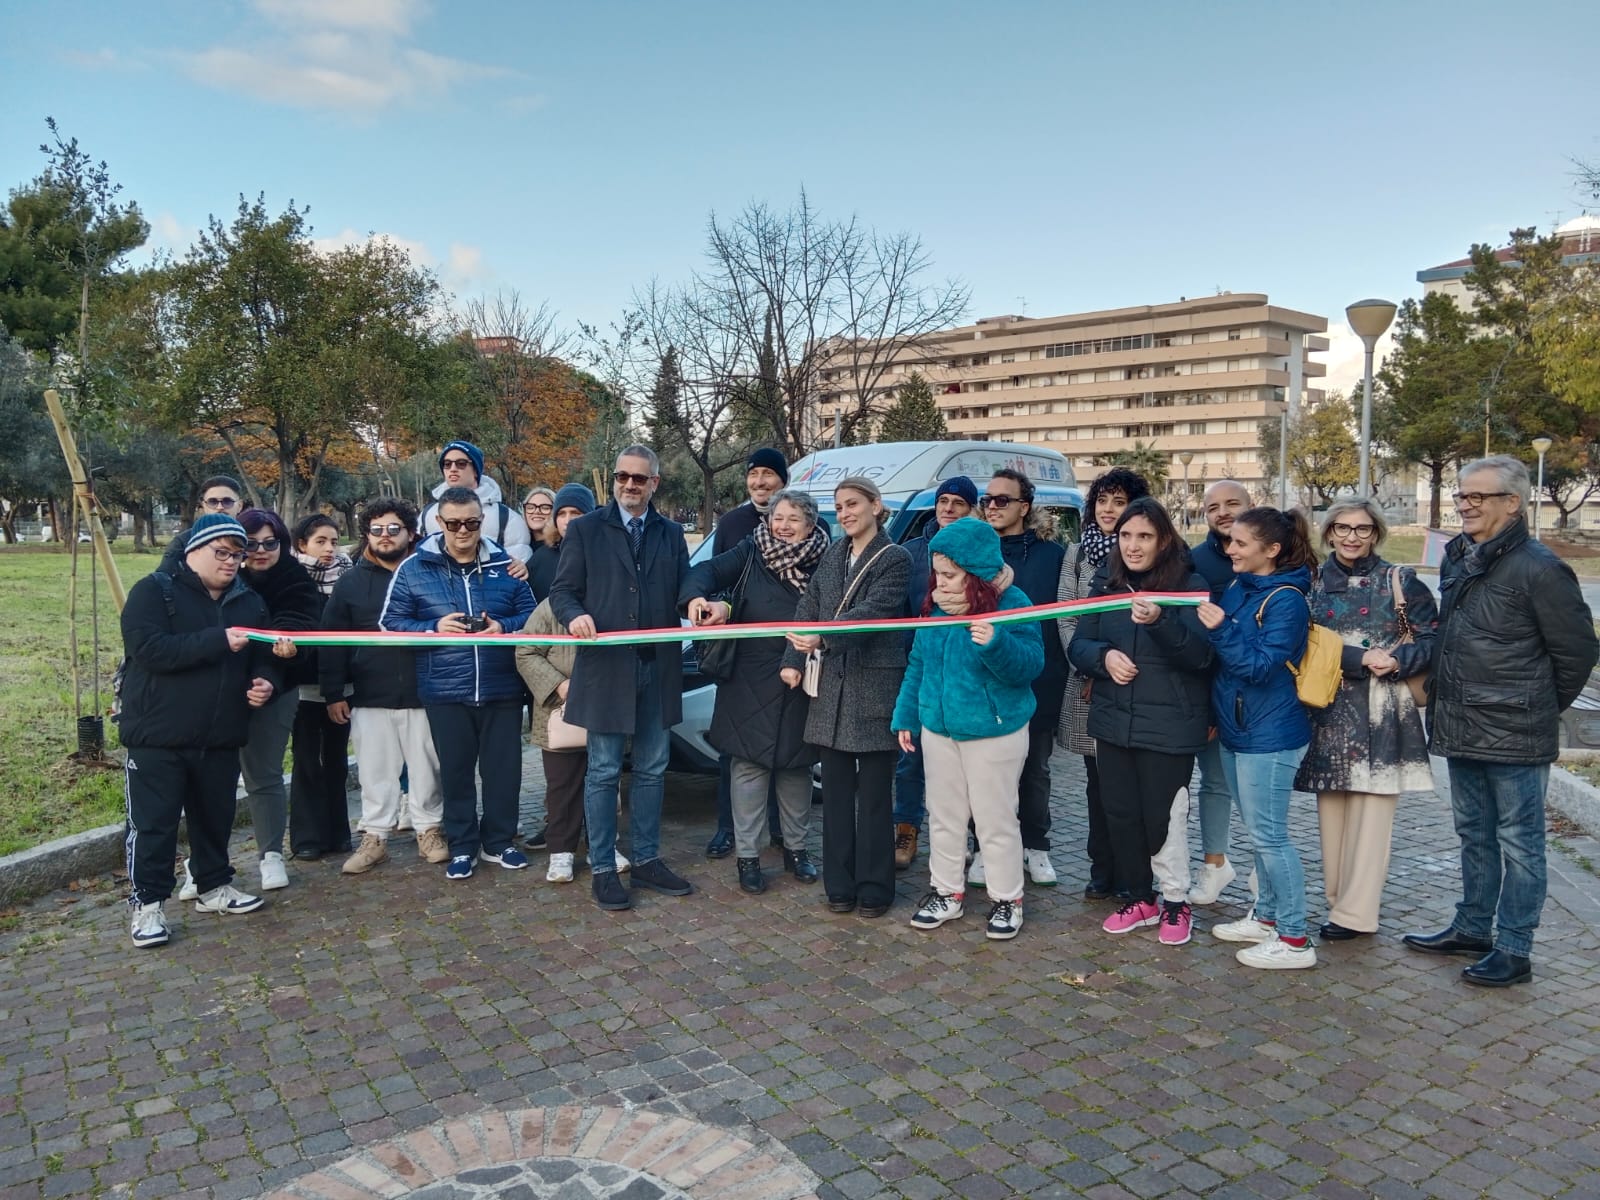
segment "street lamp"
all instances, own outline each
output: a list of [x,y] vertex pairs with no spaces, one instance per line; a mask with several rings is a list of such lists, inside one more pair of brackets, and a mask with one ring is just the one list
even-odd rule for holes
[[1376,342],[1389,327],[1397,311],[1397,306],[1385,300],[1368,298],[1347,305],[1346,314],[1351,328],[1362,340],[1365,348],[1358,495],[1363,498],[1368,497],[1370,482],[1370,451],[1373,361]]
[[834,406],[834,413],[833,448],[839,448],[841,444],[842,416],[842,404],[836,402]]
[[1183,528],[1186,534],[1190,526],[1189,513],[1190,494],[1189,477],[1189,468],[1194,458],[1194,452],[1187,450],[1179,452],[1177,456],[1184,469],[1183,496]]
[[1535,493],[1535,511],[1534,536],[1536,540],[1540,539],[1542,497],[1544,485],[1544,466],[1546,453],[1553,444],[1552,439],[1547,436],[1533,438],[1531,443],[1538,455],[1538,481]]

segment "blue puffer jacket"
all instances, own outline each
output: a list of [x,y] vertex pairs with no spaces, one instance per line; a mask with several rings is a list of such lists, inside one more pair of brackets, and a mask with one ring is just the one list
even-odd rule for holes
[[[453,613],[486,614],[499,622],[506,633],[520,632],[536,607],[528,584],[506,573],[511,559],[501,547],[485,538],[480,544],[478,561],[464,567],[444,553],[441,533],[427,537],[416,552],[395,570],[379,621],[381,630],[414,633],[435,631],[439,619]],[[524,687],[515,666],[515,647],[447,646],[417,651],[417,691],[422,704],[472,704],[521,699]]]
[[[1295,681],[1286,664],[1301,661],[1307,644],[1311,613],[1304,597],[1311,590],[1311,572],[1306,566],[1279,571],[1270,576],[1238,575],[1219,601],[1227,617],[1209,636],[1220,663],[1212,682],[1212,709],[1223,746],[1237,753],[1266,753],[1297,748],[1310,743],[1311,722],[1296,693]],[[1297,590],[1280,592],[1267,603],[1260,627],[1255,616],[1272,589],[1286,586]]]
[[[1044,650],[1038,622],[996,626],[994,637],[985,647],[976,646],[966,625],[918,629],[891,722],[892,730],[929,731],[957,741],[1002,736],[1026,726],[1037,707],[1031,683],[1045,667]],[[1033,602],[1015,585],[1000,596],[1000,610],[1030,607]]]

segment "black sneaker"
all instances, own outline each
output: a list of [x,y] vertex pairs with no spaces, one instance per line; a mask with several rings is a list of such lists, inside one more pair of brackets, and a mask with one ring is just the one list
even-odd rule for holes
[[732,832],[717,831],[707,845],[706,854],[708,858],[717,859],[725,858],[733,852],[735,840]]
[[634,863],[631,872],[632,886],[643,887],[673,896],[689,895],[693,890],[692,885],[677,875],[659,857],[644,863]]
[[592,878],[592,892],[596,905],[603,910],[612,911],[619,911],[631,908],[631,898],[628,891],[622,884],[616,871],[606,871],[594,874]]
[[524,842],[525,847],[530,850],[541,851],[548,848],[546,827],[541,826],[538,830],[526,838]]

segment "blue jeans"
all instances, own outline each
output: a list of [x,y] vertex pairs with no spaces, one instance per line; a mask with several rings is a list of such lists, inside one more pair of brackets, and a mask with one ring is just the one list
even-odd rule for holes
[[1260,892],[1255,905],[1255,917],[1264,923],[1275,923],[1280,937],[1305,937],[1308,928],[1304,873],[1300,856],[1288,837],[1288,816],[1294,777],[1308,746],[1265,753],[1237,753],[1223,746],[1220,763],[1253,845]]
[[1462,898],[1452,927],[1463,936],[1488,940],[1493,932],[1494,947],[1508,954],[1527,958],[1531,953],[1534,933],[1539,923],[1547,887],[1544,801],[1549,773],[1549,765],[1512,765],[1451,758],[1447,760],[1455,829],[1461,841]]
[[1233,802],[1231,789],[1222,765],[1220,739],[1212,738],[1196,756],[1200,779],[1197,793],[1202,849],[1204,855],[1226,855],[1229,842],[1229,827]]
[[631,782],[629,794],[631,845],[635,863],[646,863],[659,857],[660,820],[664,790],[664,775],[670,756],[669,732],[661,723],[659,694],[654,663],[639,659],[636,676],[634,734],[588,732],[588,760],[584,784],[584,807],[589,843],[589,860],[592,873],[614,872],[618,816],[619,786],[625,749],[631,737]]
[[913,742],[917,752],[909,754],[900,752],[896,766],[894,781],[893,822],[897,824],[908,824],[920,829],[926,817],[926,788],[920,730],[913,732]]

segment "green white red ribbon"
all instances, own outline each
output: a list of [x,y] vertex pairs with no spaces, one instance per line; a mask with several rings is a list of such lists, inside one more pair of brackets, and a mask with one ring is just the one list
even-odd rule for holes
[[276,631],[241,627],[251,640],[270,643],[285,637],[302,646],[401,647],[553,645],[635,645],[666,642],[718,640],[780,636],[788,633],[826,635],[912,631],[916,629],[970,624],[979,620],[997,624],[1015,624],[1075,617],[1130,608],[1140,598],[1165,607],[1195,607],[1210,600],[1206,592],[1140,592],[1045,604],[972,616],[937,616],[876,619],[865,621],[767,622],[603,632],[591,640],[565,634],[496,634],[323,631]]

